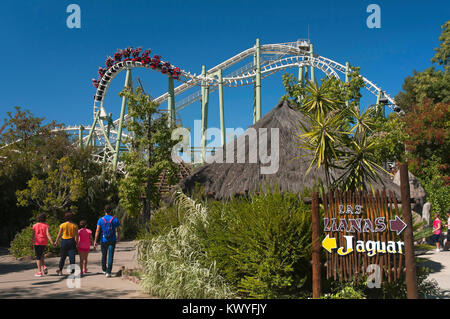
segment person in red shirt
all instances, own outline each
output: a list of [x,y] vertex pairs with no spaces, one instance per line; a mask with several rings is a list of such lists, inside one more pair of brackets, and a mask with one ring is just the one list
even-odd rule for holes
[[49,232],[49,226],[46,222],[46,216],[43,212],[37,216],[37,223],[33,225],[32,230],[33,230],[32,241],[32,245],[34,245],[35,252],[36,256],[36,260],[38,271],[34,276],[41,277],[49,272],[45,264],[44,257],[44,253],[48,245],[48,240],[53,246],[53,241]]
[[440,252],[440,243],[441,229],[442,225],[441,221],[439,217],[439,213],[435,213],[435,218],[433,222],[433,234],[432,239],[433,241],[436,245],[436,252]]

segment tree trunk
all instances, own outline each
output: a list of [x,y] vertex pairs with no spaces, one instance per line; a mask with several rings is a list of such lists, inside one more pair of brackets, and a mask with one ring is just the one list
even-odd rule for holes
[[[146,221],[148,224],[148,231],[150,227],[151,209],[151,185],[152,181],[150,176],[147,177],[146,194],[145,216]],[[148,144],[148,163],[147,161],[148,169],[152,167],[151,157],[152,153],[151,135],[151,116],[149,113],[148,120],[147,134]]]

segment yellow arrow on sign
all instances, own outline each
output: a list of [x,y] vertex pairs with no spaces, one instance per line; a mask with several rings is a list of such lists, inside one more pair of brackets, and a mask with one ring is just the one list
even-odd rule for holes
[[327,235],[323,241],[322,242],[322,246],[330,253],[333,251],[331,250],[337,248],[336,238],[330,238],[328,234]]

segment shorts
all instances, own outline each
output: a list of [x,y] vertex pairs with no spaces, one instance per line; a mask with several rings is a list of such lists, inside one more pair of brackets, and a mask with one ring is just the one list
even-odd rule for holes
[[78,247],[78,251],[81,252],[89,252],[90,250],[90,248],[84,248]]
[[440,234],[433,234],[432,237],[432,242],[435,243],[439,242],[440,238]]
[[40,260],[42,258],[45,251],[47,247],[48,246],[42,245],[35,245],[35,248],[36,260]]

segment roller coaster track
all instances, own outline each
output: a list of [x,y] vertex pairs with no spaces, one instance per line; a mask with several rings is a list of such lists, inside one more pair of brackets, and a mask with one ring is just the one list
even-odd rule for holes
[[[309,51],[310,45],[309,40],[299,40],[295,42],[272,44],[265,44],[260,46],[260,53],[262,57],[260,61],[260,78],[265,78],[285,69],[303,67],[312,67],[321,71],[329,77],[339,78],[348,72],[346,66],[328,58],[313,54]],[[99,150],[95,160],[111,163],[116,151],[113,146],[117,140],[120,118],[109,122],[110,128],[106,134],[108,122],[105,118],[106,113],[104,103],[105,98],[111,82],[121,71],[136,68],[151,68],[148,64],[138,61],[129,60],[116,63],[107,70],[100,80],[94,99],[94,125],[84,127],[80,126],[67,127],[62,130],[75,132],[84,129],[91,132],[92,138],[96,141]],[[206,75],[193,74],[181,69],[177,80],[183,83],[173,89],[175,97],[194,87],[209,86],[209,92],[216,90],[219,85],[218,70],[225,71],[246,59],[255,56],[257,48],[255,46],[247,49],[222,62],[206,71]],[[237,87],[255,84],[255,80],[257,76],[257,69],[255,63],[251,62],[232,72],[227,73],[222,79],[222,86],[227,87]],[[367,90],[374,95],[382,94],[390,102],[386,105],[398,113],[399,109],[390,95],[380,89],[380,87],[361,75]],[[175,111],[179,111],[201,99],[201,92],[197,91],[175,104]],[[168,92],[156,97],[153,101],[160,104],[168,100],[169,96]],[[122,144],[126,145],[126,139],[128,135],[124,132],[121,139]],[[118,163],[117,169],[123,171],[123,163]],[[81,138],[84,143],[88,141],[88,135]],[[127,113],[124,117],[124,122],[129,119]]]
[[[311,66],[322,71],[328,76],[333,76],[339,78],[338,73],[345,74],[346,70],[345,66],[335,61],[321,56],[311,57],[300,41],[286,43],[261,45],[261,53],[278,57],[277,59],[271,59],[262,66],[261,71],[262,78],[267,77],[275,73],[288,68],[303,66]],[[181,70],[181,75],[179,81],[185,82],[174,89],[175,96],[179,95],[191,88],[196,86],[200,86],[204,81],[209,86],[211,91],[217,90],[218,80],[214,73],[218,71],[227,69],[255,54],[255,47],[251,47],[239,53],[225,61],[213,67],[206,72],[206,77]],[[94,101],[94,117],[103,106],[104,97],[111,81],[120,72],[128,68],[139,68],[146,67],[140,62],[134,62],[129,61],[117,64],[106,73],[102,80],[104,84],[104,88],[98,87],[96,95],[102,99]],[[235,87],[253,84],[256,72],[254,67],[249,70],[244,70],[239,74],[223,77],[223,85],[229,87]],[[378,86],[366,78],[361,76],[365,84],[365,88],[373,94],[377,95],[381,90]],[[191,96],[189,101],[177,107],[177,112],[200,99],[199,93],[196,91],[195,96]],[[396,105],[394,99],[387,93],[383,92],[384,96],[389,100],[389,106],[393,111]],[[153,100],[157,103],[160,104],[168,100],[168,93],[165,93]],[[117,118],[113,123],[117,125],[119,121]],[[125,121],[129,116],[125,115]],[[292,55],[288,57],[283,57],[287,55]]]

